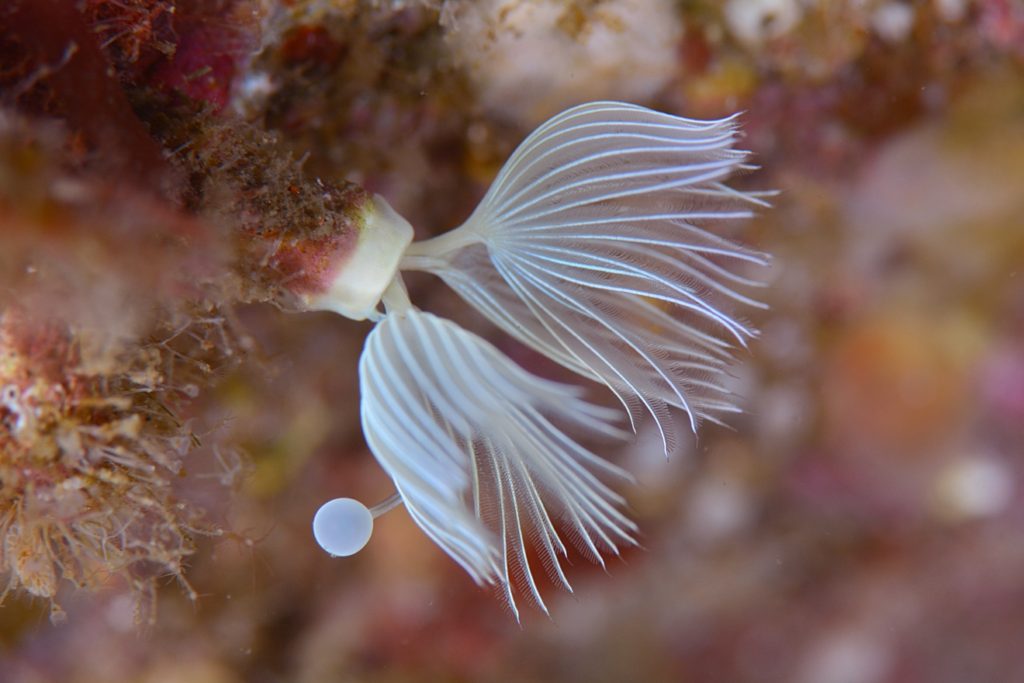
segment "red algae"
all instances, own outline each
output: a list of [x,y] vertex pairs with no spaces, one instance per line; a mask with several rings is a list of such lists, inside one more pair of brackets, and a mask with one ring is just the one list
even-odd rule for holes
[[180,92],[193,100],[211,105],[219,112],[229,103],[234,82],[258,46],[260,37],[258,9],[248,0],[223,0],[219,2],[179,2],[174,18],[174,30],[177,37],[174,53],[156,62],[145,76],[146,83],[168,92]]
[[[157,579],[172,576],[194,597],[183,572],[198,536],[223,534],[223,524],[195,499],[209,485],[187,474],[186,459],[223,457],[238,450],[218,439],[217,419],[199,409],[221,379],[246,359],[252,344],[236,324],[230,308],[253,300],[295,308],[296,296],[326,288],[351,251],[368,195],[353,184],[330,185],[305,178],[299,165],[267,135],[238,120],[218,114],[227,101],[233,75],[257,34],[229,21],[241,2],[198,10],[155,4],[89,5],[83,15],[68,3],[16,3],[1,10],[6,27],[2,50],[17,57],[3,74],[3,105],[0,114],[0,221],[4,226],[0,265],[0,342],[3,429],[0,441],[0,570],[12,590],[47,599],[58,617],[65,585],[87,591],[118,585],[134,591],[139,619],[150,620]],[[178,77],[211,62],[210,79],[193,88]],[[101,49],[97,38],[118,22],[135,27],[132,35],[107,36]],[[160,23],[174,13],[173,26]]]
[[36,320],[24,312],[8,306],[0,320],[0,379],[3,395],[0,411],[5,429],[0,442],[0,521],[5,539],[0,555],[0,570],[7,575],[8,588],[22,588],[33,595],[50,600],[55,614],[61,613],[56,599],[63,580],[85,590],[121,582],[135,590],[140,619],[148,618],[157,576],[174,576],[191,592],[184,578],[184,561],[193,552],[195,535],[221,533],[198,509],[184,503],[174,492],[192,435],[175,416],[186,402],[188,383],[205,380],[204,369],[211,367],[198,350],[174,357],[170,348],[155,341],[126,349],[109,358],[102,370],[90,369],[82,356],[83,331],[54,321]]
[[108,150],[97,158],[96,163],[115,173],[133,178],[135,182],[156,188],[166,181],[167,168],[159,148],[132,112],[127,95],[110,72],[107,61],[88,25],[72,4],[61,0],[13,0],[0,11],[4,26],[3,53],[8,63],[19,64],[18,68],[0,74],[0,90],[24,110],[64,119],[87,146]]
[[175,19],[179,5],[173,0],[87,0],[81,10],[85,20],[99,38],[100,44],[125,80],[132,81],[138,78],[157,61],[175,55],[179,38],[175,26]]

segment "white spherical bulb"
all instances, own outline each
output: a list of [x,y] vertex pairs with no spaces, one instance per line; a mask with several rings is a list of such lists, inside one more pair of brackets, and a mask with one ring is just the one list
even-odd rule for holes
[[327,552],[333,556],[350,556],[360,551],[367,543],[372,533],[373,517],[368,508],[360,502],[350,498],[338,498],[328,502],[319,508],[313,520],[313,534],[318,544]]

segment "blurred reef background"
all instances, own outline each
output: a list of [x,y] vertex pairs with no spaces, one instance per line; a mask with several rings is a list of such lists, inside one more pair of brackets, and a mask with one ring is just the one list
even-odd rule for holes
[[[1024,40],[1024,2],[1012,0],[8,0],[0,8],[0,677],[5,683],[435,681],[782,681],[798,683],[994,682],[1024,680]],[[516,144],[537,124],[572,103],[617,98],[700,119],[743,111],[744,141],[762,168],[738,181],[745,187],[781,189],[772,209],[737,230],[746,242],[775,255],[761,335],[735,374],[745,411],[728,430],[708,427],[684,454],[666,461],[648,434],[605,454],[639,475],[627,495],[645,545],[603,571],[581,560],[569,569],[575,595],[545,591],[554,618],[528,611],[522,628],[398,511],[383,517],[369,546],[358,557],[331,560],[314,544],[309,523],[320,502],[341,495],[374,503],[392,491],[359,434],[356,365],[368,324],[294,310],[309,250],[340,249],[369,193],[383,194],[423,237],[462,223]],[[472,315],[435,280],[411,277],[413,301],[485,335],[535,372],[558,373]]]

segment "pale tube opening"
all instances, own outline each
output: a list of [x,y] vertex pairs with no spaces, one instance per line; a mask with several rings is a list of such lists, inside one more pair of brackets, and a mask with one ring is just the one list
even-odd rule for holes
[[326,292],[309,298],[307,304],[310,310],[329,310],[354,320],[374,319],[382,295],[397,272],[399,263],[413,238],[413,229],[409,222],[396,212],[383,197],[375,194],[366,216],[353,253],[349,260],[342,266]]

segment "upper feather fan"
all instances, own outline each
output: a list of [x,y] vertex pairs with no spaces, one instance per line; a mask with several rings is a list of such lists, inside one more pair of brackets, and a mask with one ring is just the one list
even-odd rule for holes
[[714,121],[693,121],[621,102],[596,102],[569,109],[536,129],[515,151],[472,216],[459,228],[433,239],[411,245],[400,267],[434,272],[503,330],[581,375],[605,383],[629,409],[631,418],[646,411],[654,417],[667,453],[680,439],[668,407],[684,409],[695,432],[698,422],[736,409],[725,382],[733,345],[742,345],[757,332],[733,312],[733,308],[763,306],[742,291],[759,286],[743,269],[768,264],[768,257],[709,231],[717,223],[752,217],[752,205],[765,204],[761,196],[732,190],[722,181],[744,167],[747,153],[733,149],[737,136],[735,117]]

